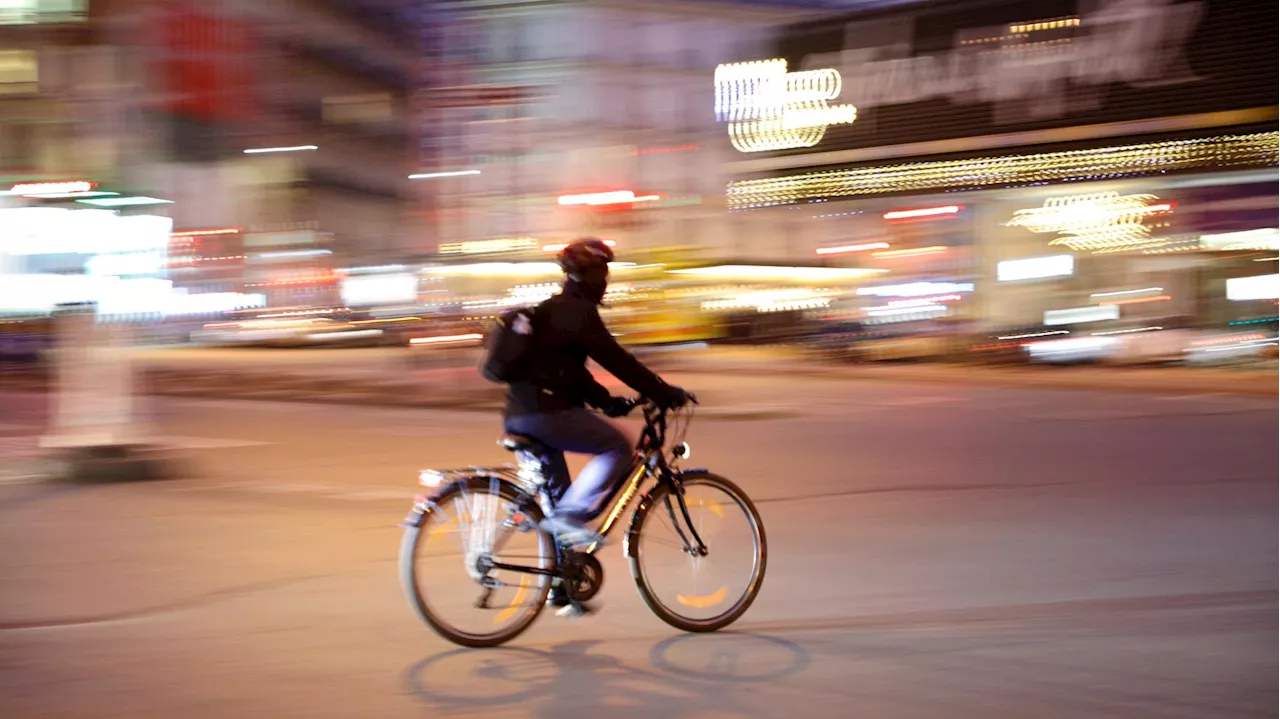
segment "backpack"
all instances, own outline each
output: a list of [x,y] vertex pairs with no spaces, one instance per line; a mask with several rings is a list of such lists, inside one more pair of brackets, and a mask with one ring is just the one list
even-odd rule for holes
[[479,366],[480,372],[485,379],[497,383],[508,383],[528,379],[531,373],[531,355],[533,346],[532,321],[535,308],[527,307],[507,310],[500,314],[484,338],[484,355]]

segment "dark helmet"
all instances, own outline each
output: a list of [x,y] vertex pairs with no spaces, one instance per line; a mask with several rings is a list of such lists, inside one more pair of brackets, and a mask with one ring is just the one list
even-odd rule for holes
[[590,237],[580,239],[566,245],[559,253],[557,259],[564,272],[572,279],[583,281],[607,275],[608,264],[614,260],[615,256],[611,247],[603,241],[597,238]]

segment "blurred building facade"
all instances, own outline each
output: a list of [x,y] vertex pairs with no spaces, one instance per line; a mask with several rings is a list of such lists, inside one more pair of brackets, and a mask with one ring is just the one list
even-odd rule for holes
[[1085,327],[1124,332],[1194,323],[1275,322],[1275,298],[1230,290],[1230,282],[1276,273],[1276,111],[1273,67],[1257,60],[1276,53],[1275,10],[1261,5],[1173,0],[1104,0],[1100,2],[991,0],[967,3],[928,3],[790,25],[762,64],[721,67],[716,90],[722,107],[720,145],[738,147],[726,198],[744,243],[783,246],[793,258],[888,271],[865,296],[897,299],[881,308],[883,321],[970,320],[994,327],[1027,327],[1064,335]]
[[795,8],[715,2],[671,2],[664,0],[592,0],[588,2],[450,2],[448,59],[453,72],[442,82],[447,89],[434,93],[433,111],[447,138],[438,173],[453,173],[423,180],[423,187],[440,201],[439,226],[442,246],[504,238],[531,238],[540,245],[554,246],[586,233],[610,238],[624,251],[694,245],[717,247],[733,242],[724,221],[723,168],[732,151],[719,141],[713,111],[712,71],[727,58],[753,57],[769,49],[774,27],[803,13]]
[[[300,304],[333,296],[333,267],[422,251],[433,244],[408,176],[420,163],[423,128],[411,102],[423,80],[425,3],[394,0],[280,0],[267,3],[239,0],[26,0],[0,10],[0,176],[10,184],[81,179],[121,194],[158,198],[166,203],[121,210],[169,215],[180,233],[175,280],[203,291],[238,291],[249,285],[291,288]],[[288,266],[291,252],[307,264],[301,274]],[[316,148],[287,152],[245,152],[298,147]],[[317,269],[317,258],[332,258]]]

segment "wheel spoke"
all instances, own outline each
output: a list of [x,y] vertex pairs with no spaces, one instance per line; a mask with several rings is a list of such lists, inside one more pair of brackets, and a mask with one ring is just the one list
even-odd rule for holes
[[[401,558],[401,574],[412,606],[429,626],[446,639],[467,646],[494,646],[520,634],[542,610],[551,579],[547,572],[554,570],[556,557],[551,538],[540,532],[521,531],[522,525],[507,521],[518,514],[519,490],[505,480],[478,477],[444,491],[422,522],[421,531],[406,533]],[[479,569],[489,560],[516,567],[512,569]],[[433,540],[443,534],[456,535],[456,539]]]
[[[644,599],[658,616],[671,625],[689,631],[712,631],[733,622],[749,607],[758,591],[764,570],[765,544],[758,516],[748,499],[731,482],[709,475],[683,479],[685,492],[683,505],[669,493],[650,504],[640,522],[638,550],[631,561]],[[715,537],[714,558],[689,552],[689,543],[705,545],[707,536]]]

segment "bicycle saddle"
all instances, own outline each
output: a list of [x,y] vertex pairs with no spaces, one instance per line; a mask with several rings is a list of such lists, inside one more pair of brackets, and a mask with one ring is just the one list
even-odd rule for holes
[[505,433],[500,438],[498,443],[505,449],[513,452],[524,451],[540,453],[550,448],[532,437],[526,435],[511,433]]

